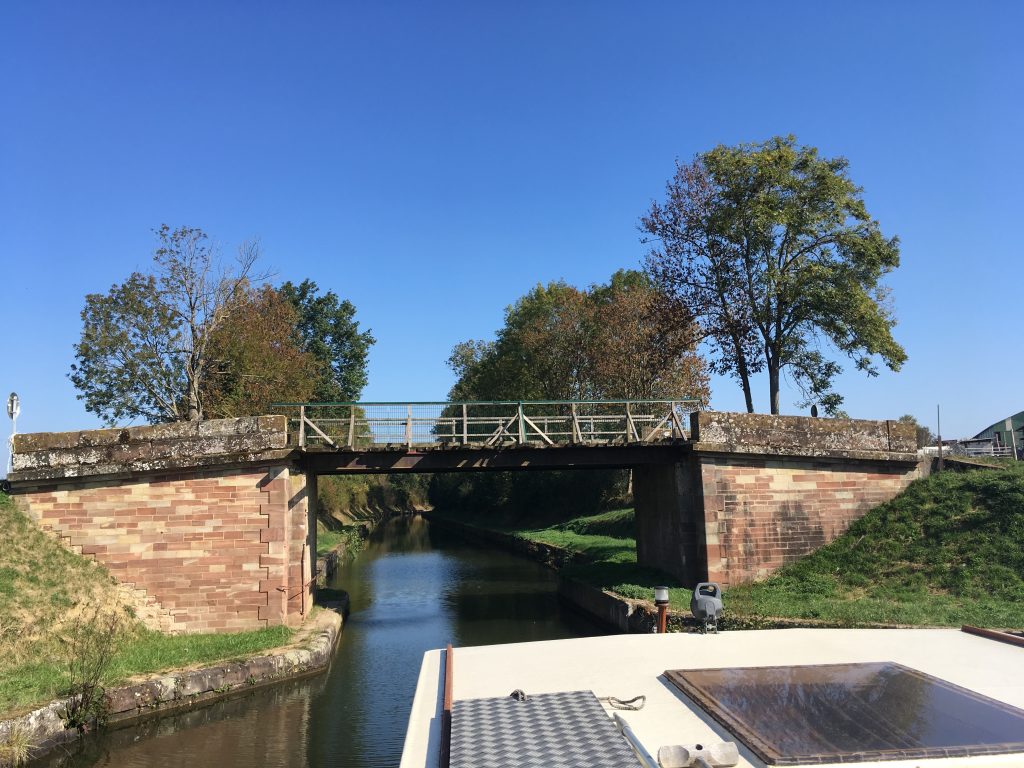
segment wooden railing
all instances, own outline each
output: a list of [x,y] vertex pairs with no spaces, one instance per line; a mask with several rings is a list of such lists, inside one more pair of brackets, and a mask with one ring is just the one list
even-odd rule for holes
[[336,449],[354,449],[385,446],[407,447],[458,446],[502,447],[512,445],[543,445],[648,443],[685,439],[690,412],[700,409],[698,400],[674,400],[542,401],[445,402],[414,402],[276,403],[273,410],[288,416],[289,442],[300,447],[320,446]]

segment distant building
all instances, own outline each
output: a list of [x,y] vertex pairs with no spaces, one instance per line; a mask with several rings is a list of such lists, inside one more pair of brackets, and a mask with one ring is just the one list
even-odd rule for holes
[[960,444],[966,449],[969,454],[980,455],[996,455],[1013,456],[1016,448],[1018,457],[1024,450],[1024,410],[1014,415],[999,421],[986,428],[969,440],[961,440]]

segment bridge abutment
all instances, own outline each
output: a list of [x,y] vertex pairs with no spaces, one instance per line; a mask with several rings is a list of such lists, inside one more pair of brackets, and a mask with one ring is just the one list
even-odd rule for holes
[[138,616],[151,628],[174,632],[240,631],[275,625],[301,623],[312,604],[312,569],[315,563],[315,494],[310,494],[306,474],[287,449],[284,417],[248,418],[71,433],[19,435],[15,444],[14,499],[45,529],[52,532],[74,551],[97,558],[130,593]]
[[729,585],[758,579],[834,540],[871,508],[895,496],[919,474],[914,430],[897,422],[806,418],[711,412],[698,412],[691,416],[691,450],[675,465],[638,468],[634,474],[638,563],[663,570],[690,587],[697,581],[710,580]]

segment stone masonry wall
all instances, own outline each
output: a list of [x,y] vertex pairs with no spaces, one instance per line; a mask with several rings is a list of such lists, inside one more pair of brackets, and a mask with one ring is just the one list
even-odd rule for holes
[[175,632],[214,632],[248,630],[270,625],[300,623],[312,603],[315,528],[304,475],[285,448],[284,417],[258,417],[150,427],[17,436],[12,478],[16,500],[43,527],[79,553],[95,557],[131,592],[140,618],[152,628]]
[[151,628],[175,632],[209,632],[238,631],[301,621],[302,567],[309,574],[309,551],[304,566],[301,560],[309,529],[302,473],[293,474],[287,466],[266,467],[163,475],[134,481],[82,481],[40,487],[17,497],[41,526],[79,553],[96,557],[119,582],[134,589],[138,616]]
[[906,467],[864,462],[823,462],[792,457],[778,458],[731,457],[698,455],[703,494],[703,508],[707,579],[726,585],[758,579],[832,541],[871,508],[896,496],[914,476]]
[[691,437],[675,468],[638,468],[634,475],[638,562],[669,572],[687,586],[706,579],[728,585],[758,579],[834,540],[869,509],[897,495],[918,473],[915,428],[892,421],[846,420],[699,411],[691,416]]

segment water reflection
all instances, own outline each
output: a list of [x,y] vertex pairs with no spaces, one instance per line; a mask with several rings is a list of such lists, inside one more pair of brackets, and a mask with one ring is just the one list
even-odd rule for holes
[[553,573],[542,566],[467,542],[433,528],[419,517],[392,519],[373,535],[364,554],[340,570],[331,586],[349,592],[352,610],[329,674],[273,688],[192,712],[109,733],[37,762],[36,768],[84,768],[92,766],[222,768],[262,766],[279,767],[372,768],[397,765],[423,652],[449,643],[464,646],[594,635],[605,630],[559,604]]

